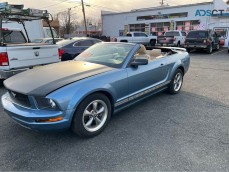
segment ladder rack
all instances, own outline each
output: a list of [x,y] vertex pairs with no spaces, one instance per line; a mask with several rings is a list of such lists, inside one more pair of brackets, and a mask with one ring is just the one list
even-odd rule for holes
[[24,22],[26,21],[39,20],[43,19],[44,20],[48,23],[54,43],[56,43],[55,42],[52,30],[50,25],[49,18],[50,15],[47,10],[34,9],[30,8],[24,9],[24,5],[22,5],[8,4],[8,2],[2,2],[4,3],[0,3],[0,45],[4,45],[3,41],[2,28],[2,21],[14,21],[22,24],[26,33],[29,43],[30,42],[25,26]]

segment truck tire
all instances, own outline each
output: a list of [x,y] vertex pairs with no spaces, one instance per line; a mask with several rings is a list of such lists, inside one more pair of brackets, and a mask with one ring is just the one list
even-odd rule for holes
[[213,48],[212,44],[210,45],[209,46],[207,52],[209,54],[211,54],[213,52]]
[[156,42],[156,41],[157,40],[153,39],[151,40],[150,41],[150,46],[155,46]]
[[120,40],[120,42],[129,42],[126,40]]
[[180,40],[177,44],[177,48],[178,47],[182,46],[180,44]]

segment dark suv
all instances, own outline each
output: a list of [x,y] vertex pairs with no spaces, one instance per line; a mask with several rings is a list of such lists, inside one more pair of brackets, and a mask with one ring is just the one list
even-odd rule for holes
[[184,48],[185,47],[189,53],[191,49],[202,49],[207,50],[207,51],[210,55],[214,49],[219,50],[220,46],[219,45],[219,38],[215,32],[211,30],[199,30],[195,31],[190,31],[186,37]]

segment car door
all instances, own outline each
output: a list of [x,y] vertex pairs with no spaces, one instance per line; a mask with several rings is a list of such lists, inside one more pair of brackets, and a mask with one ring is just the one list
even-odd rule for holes
[[155,86],[162,83],[166,80],[168,72],[168,68],[166,62],[166,58],[161,58],[146,64],[148,65],[143,65],[136,67],[129,66],[127,69],[128,78],[129,88],[129,95],[131,96],[137,94]]

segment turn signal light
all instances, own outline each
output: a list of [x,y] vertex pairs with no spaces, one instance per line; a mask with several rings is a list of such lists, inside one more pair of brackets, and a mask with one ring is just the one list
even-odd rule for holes
[[1,52],[0,55],[0,66],[8,66],[9,64],[8,56],[7,52]]
[[36,122],[55,122],[60,121],[64,118],[62,117],[57,117],[57,118],[43,119],[37,119]]

